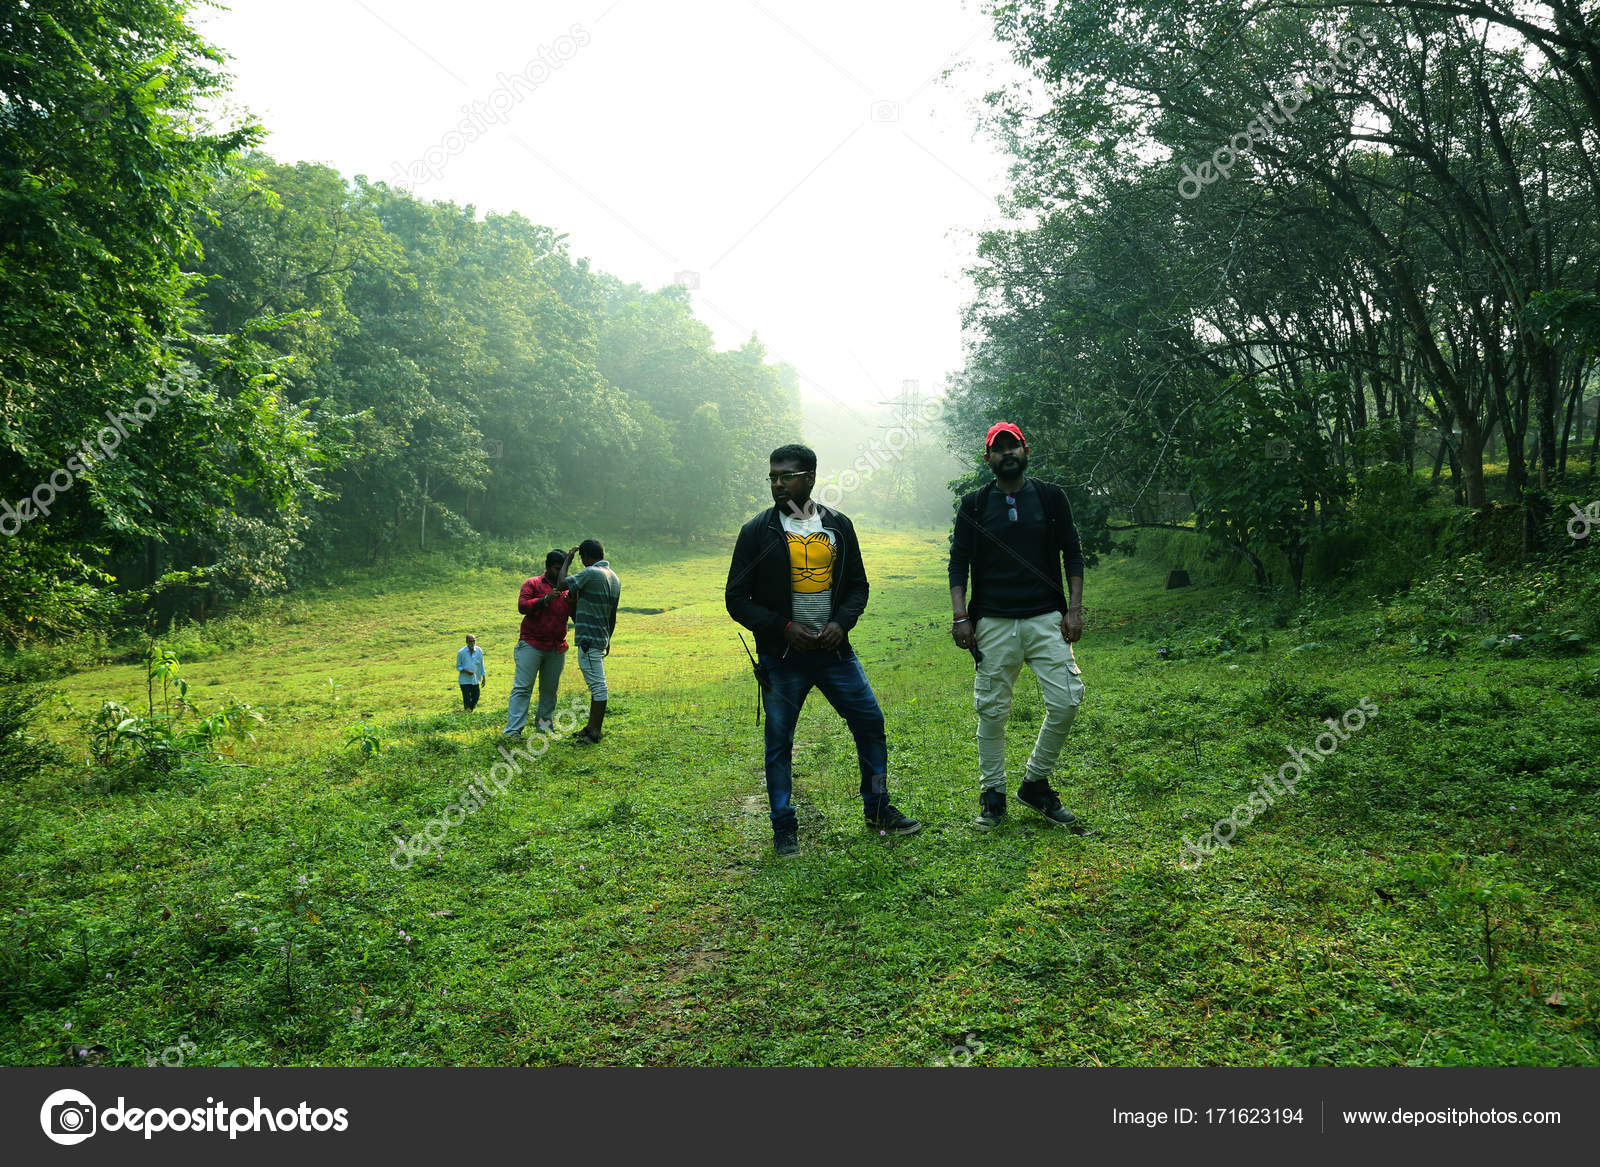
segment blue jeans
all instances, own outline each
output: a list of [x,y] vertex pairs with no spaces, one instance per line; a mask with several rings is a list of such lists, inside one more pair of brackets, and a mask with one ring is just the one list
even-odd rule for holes
[[873,819],[890,804],[886,786],[887,750],[884,716],[855,653],[842,656],[830,652],[803,653],[792,651],[784,657],[760,653],[760,661],[768,671],[772,688],[762,694],[765,715],[765,769],[773,830],[794,829],[797,820],[791,804],[793,741],[800,711],[809,691],[815,686],[847,723],[855,741],[861,777],[861,790],[866,818]]
[[581,674],[589,688],[591,700],[597,702],[607,702],[609,693],[605,673],[605,651],[603,646],[595,646],[593,642],[585,641],[578,644],[578,661]]
[[536,715],[537,720],[549,723],[554,713],[560,677],[565,661],[565,652],[540,650],[519,638],[514,650],[515,671],[508,702],[508,715],[505,735],[515,736],[523,732],[527,719],[533,685],[536,677],[539,685],[539,698]]

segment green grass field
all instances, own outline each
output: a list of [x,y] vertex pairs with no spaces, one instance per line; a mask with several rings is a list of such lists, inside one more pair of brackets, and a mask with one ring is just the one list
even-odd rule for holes
[[[753,681],[720,597],[729,548],[682,554],[610,547],[624,586],[605,744],[588,750],[558,743],[405,872],[390,865],[394,835],[412,836],[498,759],[522,570],[367,569],[338,589],[298,595],[276,617],[174,638],[192,700],[209,713],[226,693],[258,706],[267,721],[219,763],[161,774],[88,763],[87,718],[107,696],[144,711],[144,670],[124,664],[65,676],[46,727],[67,758],[0,784],[0,1063],[67,1064],[92,1045],[107,1064],[140,1064],[185,1040],[188,1065],[927,1064],[952,1056],[984,1065],[1595,1064],[1600,1043],[1600,943],[1596,753],[1600,730],[1592,657],[1423,656],[1378,633],[1370,601],[1276,622],[1220,586],[1165,592],[1159,563],[1115,556],[1088,573],[1090,628],[1077,650],[1088,692],[1055,784],[1103,838],[1080,839],[1020,810],[993,834],[977,833],[972,660],[949,643],[943,533],[862,533],[874,596],[853,639],[887,715],[894,802],[926,824],[920,835],[889,840],[863,829],[849,733],[814,694],[795,744],[802,854],[780,862],[770,849]],[[1181,839],[1196,837],[1364,696],[1381,712],[1197,871],[1181,868]],[[486,646],[490,679],[477,715],[461,714],[452,656],[468,630]],[[1012,789],[1043,712],[1036,685],[1025,672],[1011,724]],[[585,695],[574,659],[563,676],[562,705]]]

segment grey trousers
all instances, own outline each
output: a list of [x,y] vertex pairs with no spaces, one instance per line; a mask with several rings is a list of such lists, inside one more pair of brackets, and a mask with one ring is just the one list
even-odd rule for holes
[[538,680],[539,692],[536,720],[548,722],[553,718],[560,677],[565,661],[566,652],[541,650],[519,639],[514,650],[515,672],[508,702],[508,717],[504,734],[514,736],[522,733],[526,724],[535,676]]

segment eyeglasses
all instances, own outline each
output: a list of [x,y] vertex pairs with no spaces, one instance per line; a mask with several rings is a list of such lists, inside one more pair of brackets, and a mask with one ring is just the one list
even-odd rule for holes
[[1009,521],[1014,523],[1018,521],[1017,499],[1014,496],[1009,494],[1005,496],[1005,501],[1008,505],[1008,511]]
[[769,473],[767,480],[771,486],[781,483],[786,485],[797,479],[804,477],[810,471],[793,471],[789,472]]

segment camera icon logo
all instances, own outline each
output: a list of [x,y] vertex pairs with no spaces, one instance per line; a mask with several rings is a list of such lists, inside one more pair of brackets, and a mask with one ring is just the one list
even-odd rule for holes
[[1593,527],[1600,526],[1600,500],[1589,504],[1588,508],[1580,509],[1576,503],[1570,503],[1569,507],[1574,517],[1567,522],[1566,529],[1569,536],[1575,541],[1582,541],[1588,537]]
[[1275,461],[1285,461],[1290,457],[1291,449],[1289,442],[1281,436],[1267,439],[1266,446],[1266,455],[1268,459]]
[[59,1145],[75,1145],[94,1135],[97,1129],[97,1107],[84,1093],[73,1089],[60,1089],[49,1095],[41,1107],[40,1116],[41,1127],[48,1138]]
[[875,100],[870,107],[870,121],[877,123],[887,123],[898,122],[901,118],[901,107],[898,102],[883,100]]
[[965,1067],[970,1065],[974,1055],[982,1055],[986,1049],[985,1045],[976,1039],[975,1034],[968,1032],[965,1036],[965,1043],[954,1046],[947,1057],[934,1059],[931,1064],[936,1067],[958,1066]]
[[684,270],[675,273],[673,281],[675,285],[686,290],[699,290],[701,286],[700,274],[696,271]]

